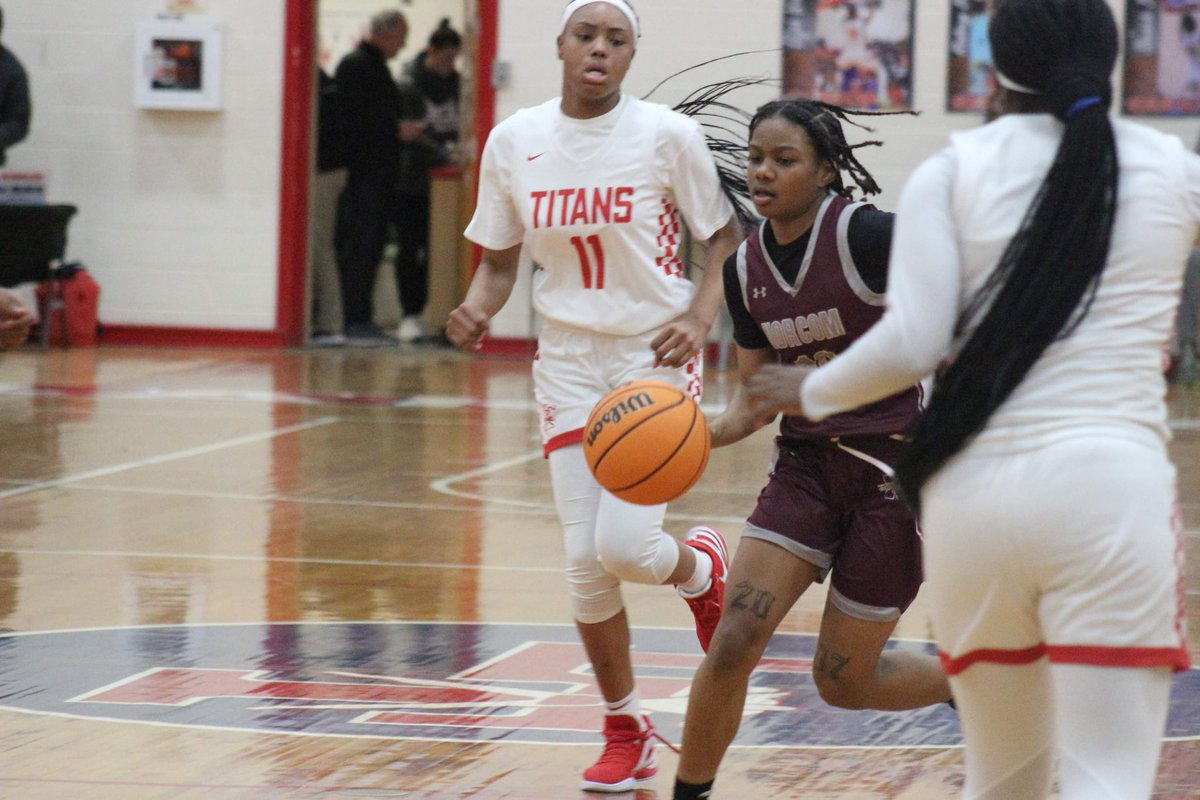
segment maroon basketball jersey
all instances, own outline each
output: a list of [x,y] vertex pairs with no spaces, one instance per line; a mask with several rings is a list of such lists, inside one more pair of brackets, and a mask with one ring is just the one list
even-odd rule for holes
[[[737,272],[745,307],[762,330],[781,363],[820,366],[847,348],[880,318],[884,310],[885,296],[870,290],[861,277],[852,257],[847,237],[851,215],[864,204],[831,195],[820,206],[795,283],[788,285],[772,260],[763,241],[765,221],[742,244],[737,255]],[[920,387],[915,387],[867,406],[813,423],[801,417],[786,416],[780,425],[783,438],[804,439],[903,433],[920,409]]]

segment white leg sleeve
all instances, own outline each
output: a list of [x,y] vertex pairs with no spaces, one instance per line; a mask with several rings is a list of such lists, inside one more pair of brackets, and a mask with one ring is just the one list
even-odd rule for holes
[[1043,659],[1028,665],[1001,665],[984,662],[974,664],[950,680],[951,686],[960,714],[965,738],[966,783],[963,796],[969,800],[1044,800],[1049,789],[1053,759],[1053,712],[1048,661]]
[[549,465],[557,511],[563,528],[566,560],[566,573],[576,621],[592,624],[602,622],[615,616],[623,607],[618,578],[607,572],[601,564],[596,547],[596,519],[602,491],[588,469],[580,447],[566,447],[550,452]]
[[564,530],[568,578],[577,620],[587,623],[601,622],[617,614],[623,607],[619,590],[619,580],[651,584],[662,584],[675,568],[679,558],[678,543],[661,528],[666,506],[640,506],[624,502],[602,491],[588,469],[581,447],[573,446],[554,450],[548,457],[556,505]]
[[1120,668],[1056,664],[1052,668],[1057,710],[1057,730],[1063,800],[1146,800],[1152,794],[1169,706],[1171,671],[1165,667],[1152,669]]

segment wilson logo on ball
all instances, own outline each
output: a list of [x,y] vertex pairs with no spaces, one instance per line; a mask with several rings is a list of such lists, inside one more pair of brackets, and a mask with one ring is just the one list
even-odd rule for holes
[[605,411],[602,417],[590,424],[586,443],[591,446],[601,434],[606,424],[618,424],[624,416],[641,410],[655,404],[653,399],[647,392],[640,392],[632,396],[621,400],[614,406]]
[[706,419],[695,401],[682,389],[660,381],[643,380],[633,382],[610,392],[593,409],[585,427],[584,452],[589,467],[600,485],[619,498],[635,504],[656,505],[675,499],[692,487],[703,473],[709,458],[711,438]]

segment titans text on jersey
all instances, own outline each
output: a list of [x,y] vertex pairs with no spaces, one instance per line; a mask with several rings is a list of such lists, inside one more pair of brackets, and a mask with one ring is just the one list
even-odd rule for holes
[[627,186],[599,188],[572,188],[530,191],[533,208],[533,228],[565,227],[579,225],[625,224],[632,222],[634,188]]

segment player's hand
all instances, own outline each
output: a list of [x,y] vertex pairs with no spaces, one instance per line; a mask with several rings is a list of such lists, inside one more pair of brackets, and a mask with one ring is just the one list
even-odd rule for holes
[[800,402],[800,390],[804,380],[816,368],[791,365],[767,364],[755,371],[746,382],[746,392],[754,414],[756,418],[765,419],[777,413],[790,415],[803,416],[804,412]]
[[465,303],[460,305],[451,312],[448,318],[446,330],[446,336],[454,345],[468,352],[476,352],[481,349],[483,340],[488,331],[491,319],[486,315],[470,307]]
[[0,289],[0,349],[6,349],[23,345],[28,338],[31,327],[36,321],[35,315],[18,293],[5,289]]
[[684,314],[667,324],[653,340],[650,345],[655,354],[655,365],[676,368],[685,366],[704,346],[709,326],[705,325],[689,314]]

